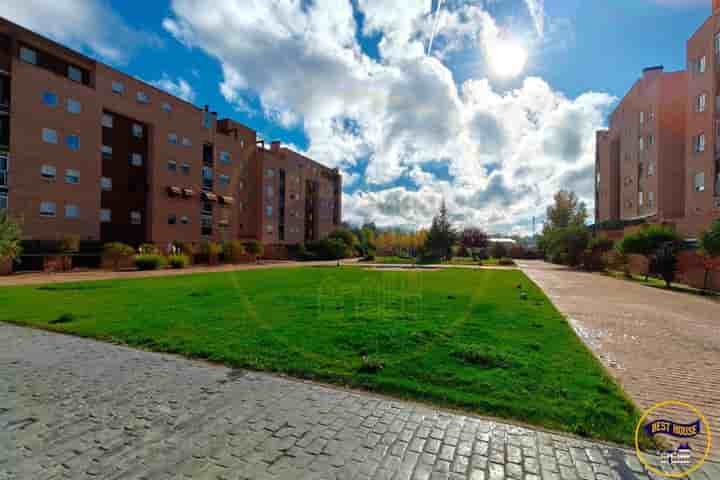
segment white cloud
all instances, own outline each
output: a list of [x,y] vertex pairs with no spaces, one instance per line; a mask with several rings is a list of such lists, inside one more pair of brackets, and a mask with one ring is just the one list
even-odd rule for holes
[[[427,225],[443,198],[458,223],[479,223],[490,230],[511,232],[526,229],[532,215],[541,215],[556,189],[569,186],[577,189],[584,200],[592,201],[592,172],[588,170],[594,161],[594,131],[603,126],[604,112],[615,100],[606,94],[589,92],[571,100],[539,78],[528,77],[512,90],[498,91],[490,79],[474,76],[458,86],[449,53],[471,50],[485,56],[506,33],[496,19],[477,5],[455,0],[447,2],[430,58],[424,50],[432,30],[431,0],[357,0],[365,19],[363,34],[381,36],[379,46],[380,58],[369,58],[355,39],[358,27],[350,0],[276,0],[271,7],[265,1],[250,5],[239,0],[174,0],[164,28],[185,44],[205,51],[221,63],[223,75],[220,91],[227,100],[240,108],[246,97],[258,98],[265,115],[287,127],[302,127],[309,140],[307,154],[348,174],[345,185],[365,188],[346,195],[344,213],[349,221],[375,220],[379,225]],[[544,34],[545,17],[542,0],[526,1],[531,16],[529,47]]]
[[173,81],[171,77],[164,73],[161,79],[149,82],[150,84],[184,100],[191,103],[195,101],[196,93],[189,83],[185,79],[178,77],[177,81]]
[[162,45],[161,40],[155,35],[137,30],[127,25],[110,7],[100,0],[11,0],[0,3],[0,16],[76,49],[97,55],[102,59],[111,63],[124,64],[135,50],[144,46],[158,47]]

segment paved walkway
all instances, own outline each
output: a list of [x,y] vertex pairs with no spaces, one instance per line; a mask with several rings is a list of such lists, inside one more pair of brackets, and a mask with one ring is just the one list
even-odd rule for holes
[[668,291],[601,275],[577,271],[539,261],[520,261],[520,268],[541,287],[559,309],[569,320],[580,336],[619,381],[638,406],[644,409],[664,400],[678,400],[687,402],[700,409],[710,422],[715,438],[712,459],[720,462],[720,304],[708,299],[683,293]]
[[[445,412],[414,404],[261,374],[235,371],[173,356],[151,353],[79,338],[0,324],[0,479],[222,479],[503,480],[631,480],[649,480],[631,451],[487,420]],[[710,465],[695,479],[720,479],[720,469]]]
[[[118,279],[125,279],[172,276],[225,272],[266,268],[292,268],[314,266],[331,266],[336,265],[336,261],[316,261],[308,262],[286,261],[264,261],[259,264],[229,264],[214,266],[195,266],[184,269],[166,269],[150,271],[127,271],[93,270],[73,272],[49,273],[40,272],[34,273],[23,273],[6,276],[0,276],[0,286],[29,285],[56,283]],[[349,259],[341,261],[344,264],[356,264],[360,259]]]

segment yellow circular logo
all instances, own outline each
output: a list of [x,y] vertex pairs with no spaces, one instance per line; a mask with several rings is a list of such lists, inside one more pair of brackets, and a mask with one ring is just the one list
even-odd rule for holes
[[[646,410],[641,417],[636,427],[635,434],[635,445],[637,457],[647,470],[662,477],[671,478],[683,478],[688,476],[704,464],[710,453],[712,442],[712,434],[706,417],[695,407],[686,402],[671,400],[658,403]],[[661,435],[679,440],[679,445],[665,451],[659,452],[660,462],[666,465],[682,469],[678,472],[664,472],[654,465],[646,455],[639,447],[639,441],[641,429],[645,431],[650,437]],[[679,423],[663,417],[647,422],[649,418],[656,411],[668,407],[679,407],[693,413],[697,420],[689,424]],[[704,453],[697,460],[693,460],[694,453],[687,440],[702,436],[706,438]]]

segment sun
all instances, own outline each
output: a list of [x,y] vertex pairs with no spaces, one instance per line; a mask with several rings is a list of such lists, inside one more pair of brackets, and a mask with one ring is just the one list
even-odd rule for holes
[[508,78],[518,76],[523,70],[527,62],[528,54],[525,48],[518,43],[510,40],[499,40],[488,50],[488,57],[490,68],[495,75]]

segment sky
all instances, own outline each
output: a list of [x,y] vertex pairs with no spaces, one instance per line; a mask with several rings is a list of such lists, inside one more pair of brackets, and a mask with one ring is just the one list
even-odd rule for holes
[[278,141],[343,172],[343,219],[356,224],[373,220],[378,226],[415,228],[427,226],[443,200],[457,226],[476,226],[502,234],[530,234],[533,216],[541,221],[554,193],[561,188],[574,190],[593,212],[594,131],[606,127],[607,116],[647,66],[664,65],[667,72],[685,68],[685,42],[710,14],[709,0],[148,0],[12,0],[0,3],[0,15],[201,106],[208,105],[222,117],[231,117],[257,130],[261,139]]

